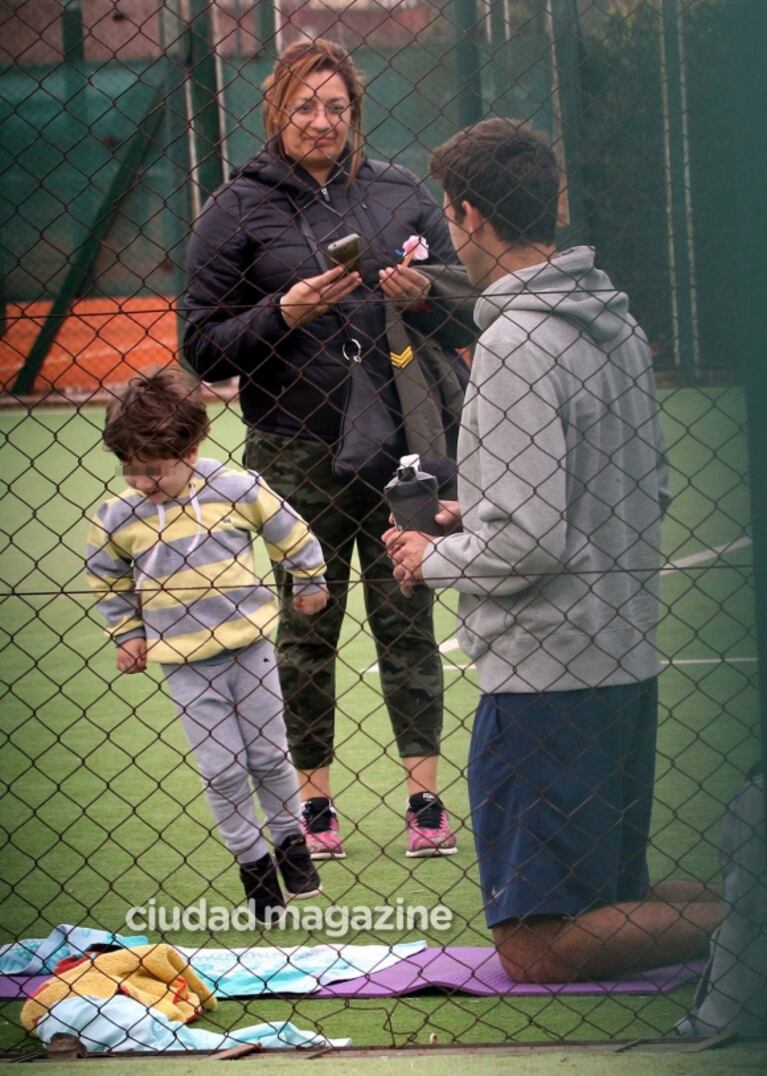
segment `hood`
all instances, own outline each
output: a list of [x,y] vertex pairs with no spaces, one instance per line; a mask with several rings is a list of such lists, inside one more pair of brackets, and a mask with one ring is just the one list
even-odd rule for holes
[[595,267],[595,252],[592,247],[580,246],[561,252],[549,261],[506,275],[485,290],[475,306],[474,317],[481,330],[486,330],[502,312],[530,311],[555,314],[574,323],[598,344],[603,345],[621,335],[631,326],[627,295],[615,288],[606,273]]

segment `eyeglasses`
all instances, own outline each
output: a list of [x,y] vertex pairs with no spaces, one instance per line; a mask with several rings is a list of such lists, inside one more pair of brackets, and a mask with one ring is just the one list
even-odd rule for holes
[[312,118],[322,110],[329,119],[339,121],[351,107],[351,103],[338,101],[327,104],[312,99],[296,105],[287,109],[289,117]]

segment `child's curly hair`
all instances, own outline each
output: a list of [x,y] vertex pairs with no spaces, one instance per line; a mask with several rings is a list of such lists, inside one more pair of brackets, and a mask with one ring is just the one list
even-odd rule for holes
[[106,410],[106,422],[102,437],[105,447],[114,453],[121,462],[157,459],[182,459],[199,447],[209,431],[209,420],[199,383],[176,365],[166,367],[151,375],[135,377],[108,402]]

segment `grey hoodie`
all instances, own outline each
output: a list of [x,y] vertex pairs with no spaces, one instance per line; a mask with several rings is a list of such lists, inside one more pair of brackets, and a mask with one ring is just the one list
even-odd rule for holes
[[670,499],[648,341],[628,310],[628,300],[594,264],[594,251],[587,246],[565,251],[548,262],[496,280],[478,300],[474,316],[482,332],[474,358],[459,439],[459,493],[464,531],[435,541],[423,561],[424,578],[431,587],[450,586],[460,591],[458,638],[465,652],[476,662],[482,692],[541,692],[628,683],[654,676],[660,668],[655,645],[661,516]]

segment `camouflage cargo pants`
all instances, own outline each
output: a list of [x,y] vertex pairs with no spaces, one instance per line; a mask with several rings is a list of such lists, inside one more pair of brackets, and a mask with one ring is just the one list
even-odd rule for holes
[[312,618],[294,611],[290,603],[291,581],[288,573],[276,566],[282,608],[276,642],[289,745],[295,766],[306,771],[328,765],[333,760],[335,721],[335,666],[339,636],[346,607],[351,559],[356,544],[363,583],[366,616],[376,644],[382,690],[401,757],[438,755],[442,725],[443,675],[433,627],[433,592],[419,587],[409,600],[401,595],[379,536],[389,527],[387,506],[365,483],[340,483],[332,473],[330,450],[325,444],[249,430],[245,458],[245,465],[261,473],[273,488],[303,515],[323,546],[328,567],[330,600],[325,610]]

